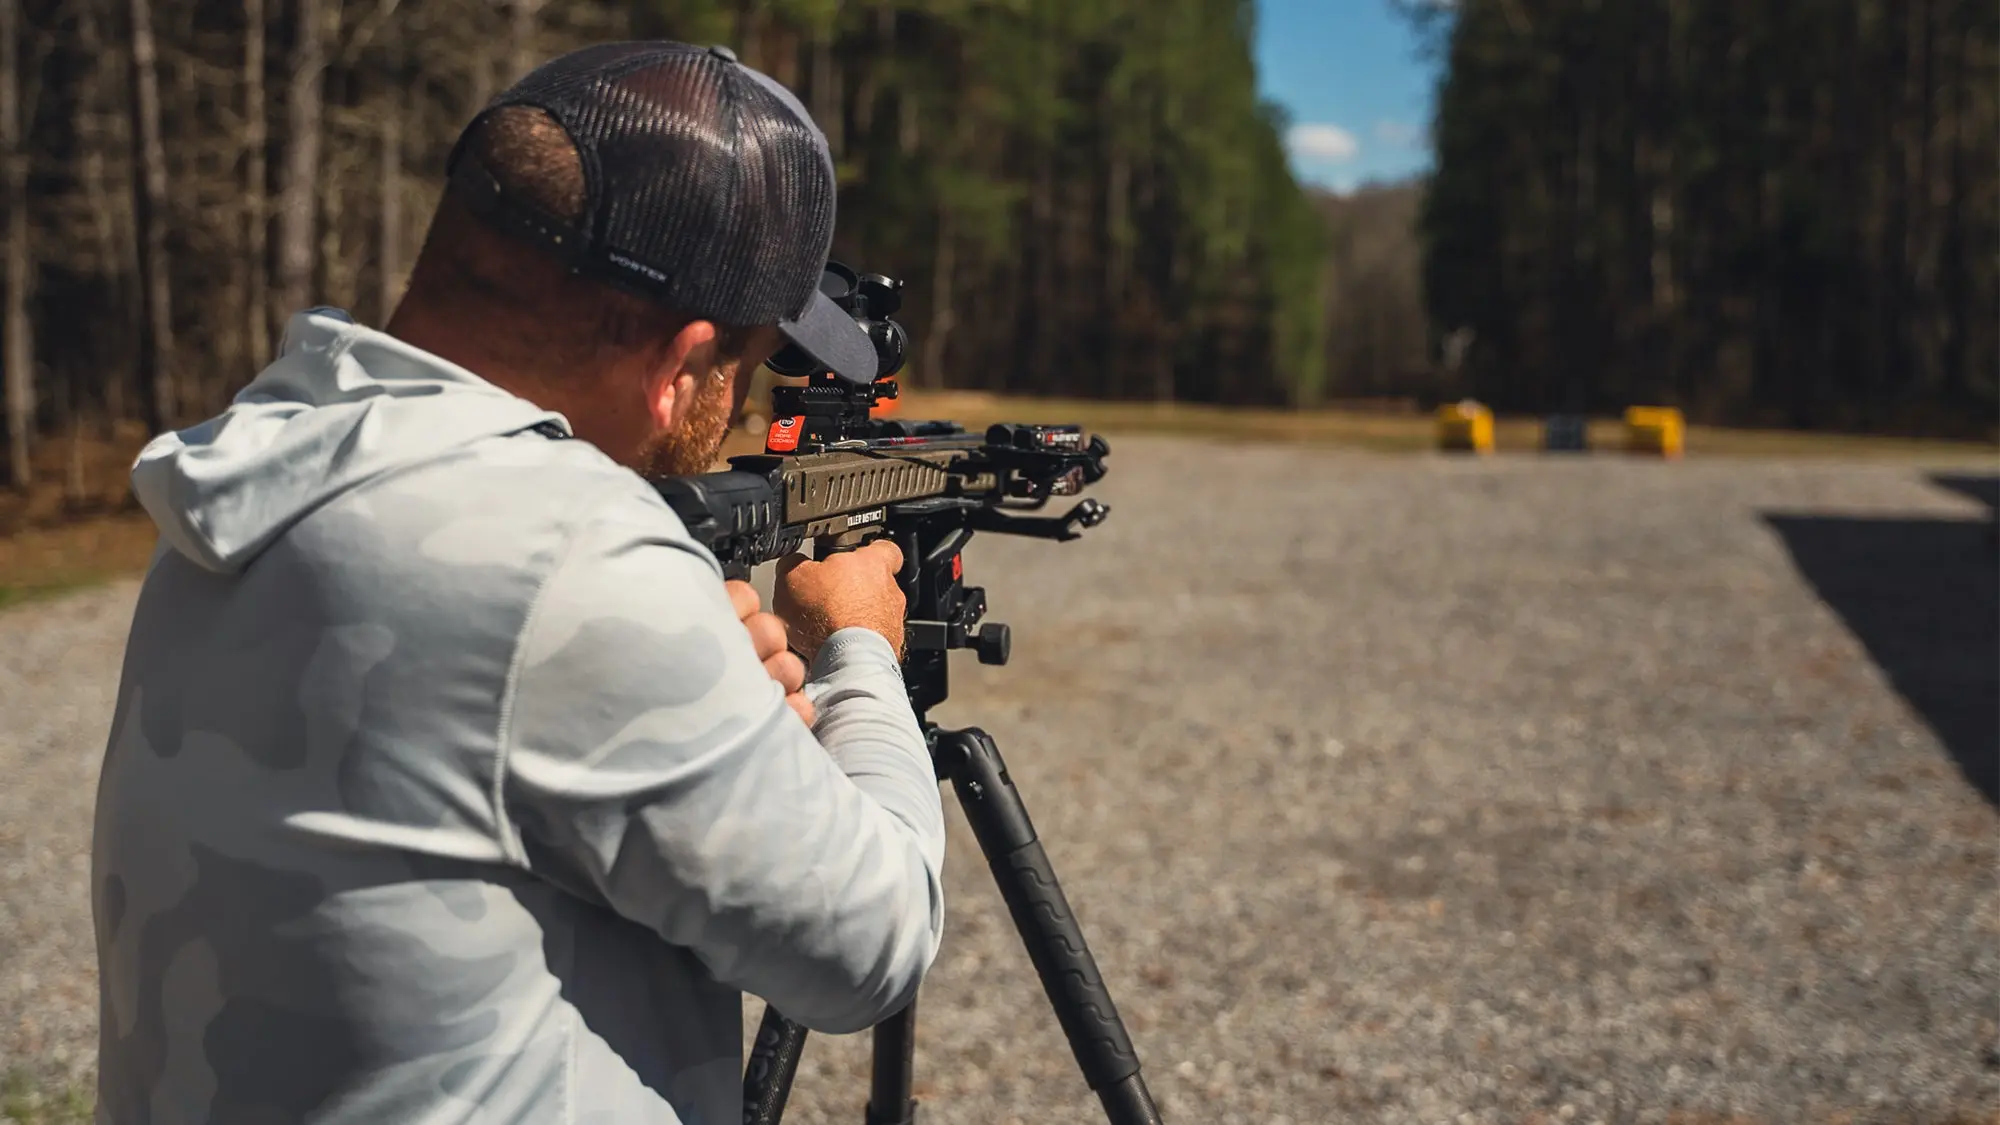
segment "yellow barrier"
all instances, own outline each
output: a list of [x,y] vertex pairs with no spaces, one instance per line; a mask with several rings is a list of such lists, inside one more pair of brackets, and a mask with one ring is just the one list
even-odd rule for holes
[[1493,418],[1489,409],[1477,402],[1467,400],[1456,404],[1448,404],[1439,408],[1437,414],[1439,448],[1443,450],[1471,452],[1481,454],[1490,453],[1493,449]]
[[1683,455],[1685,447],[1685,426],[1682,414],[1678,409],[1667,407],[1631,407],[1625,413],[1628,452],[1677,459]]

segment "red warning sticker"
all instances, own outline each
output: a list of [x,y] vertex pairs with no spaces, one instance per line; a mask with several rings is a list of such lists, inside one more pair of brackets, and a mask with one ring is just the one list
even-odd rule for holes
[[767,453],[784,453],[796,450],[803,427],[803,415],[774,420],[767,433]]
[[952,561],[952,577],[954,581],[962,580],[963,575],[962,555],[954,554]]

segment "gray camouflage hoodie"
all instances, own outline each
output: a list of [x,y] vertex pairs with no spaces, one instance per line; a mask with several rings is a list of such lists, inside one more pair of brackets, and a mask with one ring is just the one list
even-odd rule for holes
[[96,811],[92,888],[101,968],[100,1122],[489,1122],[733,1124],[741,1119],[742,991],[823,1032],[859,1031],[911,1001],[941,939],[944,831],[938,789],[890,646],[865,630],[838,633],[816,657],[809,688],[821,718],[811,731],[785,706],[730,606],[717,566],[644,482],[584,442],[549,436],[567,422],[407,344],[322,308],[292,318],[280,356],[219,418],[150,443],[132,472],[135,490],[162,533],[135,615]]

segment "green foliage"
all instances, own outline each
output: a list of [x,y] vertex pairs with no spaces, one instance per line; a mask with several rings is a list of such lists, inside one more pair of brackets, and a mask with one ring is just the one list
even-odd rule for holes
[[[139,0],[152,8],[162,66],[162,129],[170,205],[165,216],[173,355],[189,419],[212,412],[269,360],[272,331],[292,309],[258,309],[256,293],[272,294],[280,223],[267,221],[261,250],[251,228],[285,209],[286,167],[300,137],[317,133],[311,298],[380,323],[418,249],[452,140],[485,99],[534,62],[591,42],[639,37],[723,44],[794,91],[829,135],[842,188],[835,254],[853,265],[906,280],[904,319],[915,337],[910,382],[979,389],[1275,403],[1301,399],[1318,382],[1317,215],[1285,163],[1280,125],[1258,105],[1247,0],[551,0],[523,5],[482,0],[324,0],[336,25],[319,121],[299,133],[286,104],[294,65],[296,0],[264,0],[265,27],[247,26],[245,3]],[[117,38],[132,0],[23,0],[27,34],[46,63],[32,75],[29,149],[38,155],[31,213],[38,428],[133,416],[148,395],[135,376],[128,64]],[[251,43],[264,50],[261,90],[242,69]],[[262,107],[262,132],[247,126],[245,103]]]
[[[842,199],[841,250],[869,266],[908,279],[908,321],[919,334],[952,326],[939,370],[914,373],[924,383],[985,389],[1245,401],[1289,401],[1317,378],[1316,215],[1285,163],[1280,130],[1258,104],[1244,0],[934,0],[846,5],[834,29],[844,98],[840,126],[848,175]],[[932,294],[948,290],[955,308],[937,308]]]
[[87,1125],[93,1118],[95,1098],[81,1085],[56,1086],[32,1080],[25,1071],[16,1070],[0,1079],[0,1125]]

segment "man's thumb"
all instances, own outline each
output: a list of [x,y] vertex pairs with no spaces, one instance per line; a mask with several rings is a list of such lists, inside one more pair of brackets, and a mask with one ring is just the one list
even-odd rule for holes
[[801,564],[811,561],[804,553],[794,552],[781,558],[777,563],[776,574],[779,579],[785,578]]
[[880,556],[885,567],[891,575],[898,574],[903,567],[904,557],[901,548],[893,539],[882,537],[871,542],[868,547]]

